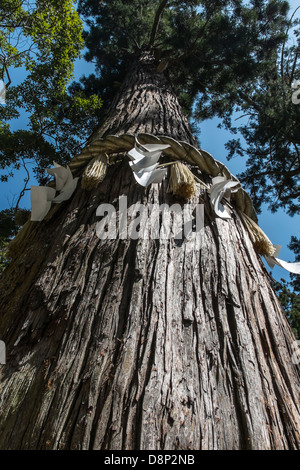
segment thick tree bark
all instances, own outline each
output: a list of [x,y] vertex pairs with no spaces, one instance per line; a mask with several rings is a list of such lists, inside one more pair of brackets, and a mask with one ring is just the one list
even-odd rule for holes
[[[280,449],[300,449],[299,368],[292,360],[294,337],[272,289],[265,269],[236,212],[229,221],[214,217],[206,192],[202,191],[193,201],[205,203],[205,226],[194,240],[127,239],[101,240],[96,236],[96,208],[103,202],[117,205],[120,194],[128,196],[128,208],[141,201],[144,205],[176,202],[167,191],[168,180],[146,189],[137,185],[126,160],[109,167],[107,175],[99,187],[89,192],[78,187],[71,200],[57,208],[50,220],[41,222],[26,249],[9,267],[2,277],[0,335],[7,345],[7,364],[1,367],[0,449],[7,449]],[[95,135],[144,132],[166,135],[195,144],[187,122],[165,78],[155,73],[153,60],[146,56],[133,67],[105,124]]]
[[192,134],[188,121],[182,112],[181,108],[167,78],[162,74],[156,72],[157,65],[154,58],[149,53],[143,53],[134,63],[113,103],[104,123],[99,130],[94,133],[93,138],[109,135],[118,135],[126,133],[133,134],[143,132],[156,135],[166,135],[178,140],[182,140],[197,145],[196,139]]

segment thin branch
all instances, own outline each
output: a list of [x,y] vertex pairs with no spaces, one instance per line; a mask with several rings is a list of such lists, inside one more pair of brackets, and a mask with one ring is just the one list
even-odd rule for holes
[[[282,175],[282,171],[280,170],[274,170],[270,169],[265,171],[255,173],[255,177],[268,176],[280,176]],[[296,168],[296,169],[285,172],[285,176],[291,177],[296,176],[299,174],[300,174],[300,168]],[[252,174],[251,177],[252,179]]]
[[298,54],[299,55],[296,51],[295,57],[293,63],[290,79],[289,84],[291,87],[291,83],[292,84],[295,71],[298,58]]
[[299,151],[296,144],[293,142],[292,143],[293,145],[297,155],[297,158],[300,164],[300,156]]
[[20,193],[15,207],[15,212],[19,209],[19,205],[21,200],[24,195],[26,190],[27,190],[27,186],[29,182],[30,178],[30,175],[27,167],[23,157],[22,160],[23,166],[26,172],[26,177],[24,180],[25,184],[24,187]]
[[262,113],[266,115],[267,115],[262,109],[253,99],[240,89],[238,90],[238,94],[240,97],[241,98],[253,107],[257,112]]
[[152,29],[148,46],[149,49],[153,47],[157,33],[159,24],[163,11],[165,8],[168,2],[168,0],[162,0],[162,1],[157,10],[154,21]]
[[293,19],[297,11],[300,7],[299,5],[294,11],[290,19],[286,33],[286,38],[284,42],[283,43],[281,53],[281,60],[280,64],[281,76],[282,80],[284,77],[283,65],[284,59],[284,53],[285,47],[287,40],[287,36],[289,32],[290,28],[292,24]]
[[253,116],[253,114],[249,112],[249,113],[244,114],[234,119],[234,121],[237,121],[247,116]]

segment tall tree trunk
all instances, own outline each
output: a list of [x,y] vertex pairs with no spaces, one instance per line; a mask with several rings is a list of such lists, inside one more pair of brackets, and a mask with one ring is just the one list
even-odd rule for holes
[[[173,203],[174,199],[167,191],[168,181],[145,188],[137,185],[125,159],[110,167],[101,185],[89,192],[79,186],[70,200],[56,207],[52,217],[39,223],[23,252],[14,260],[3,275],[1,283],[0,338],[6,342],[7,364],[1,366],[0,401],[0,449],[188,449],[300,449],[299,368],[292,360],[294,337],[269,282],[268,276],[236,211],[229,221],[214,217],[205,190],[200,194],[205,207],[205,226],[193,240],[130,239],[100,240],[96,235],[96,208],[102,203],[116,204],[120,195],[127,195],[129,208],[140,202],[146,205],[153,203]],[[195,139],[164,75],[156,73],[154,60],[145,54],[132,68],[104,125],[94,134],[94,138],[114,134],[148,132],[195,144]]]

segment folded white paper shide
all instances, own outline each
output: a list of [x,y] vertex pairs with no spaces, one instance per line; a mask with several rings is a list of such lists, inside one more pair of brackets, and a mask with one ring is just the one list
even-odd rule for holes
[[292,263],[286,262],[278,258],[279,253],[281,249],[281,245],[273,245],[275,252],[272,256],[265,256],[265,259],[271,269],[273,269],[275,265],[277,265],[290,272],[296,274],[300,274],[300,262]]
[[129,162],[135,178],[137,182],[141,185],[145,187],[151,184],[156,183],[161,183],[168,169],[162,168],[157,168],[159,164],[158,162],[163,150],[170,147],[170,145],[156,144],[150,144],[142,145],[136,140],[135,147],[128,152],[129,157],[133,161]]
[[[225,207],[221,204],[221,200],[225,197],[229,200],[231,192],[236,192],[239,188],[239,182],[231,181],[222,176],[219,176],[212,179],[212,186],[210,189],[210,198],[215,212],[218,217],[225,219],[231,218]],[[276,264],[277,265],[290,272],[296,274],[300,274],[300,262],[296,263],[289,263],[277,258],[281,249],[281,245],[273,245],[275,250],[274,255],[270,256],[265,256],[266,261],[272,270]]]
[[69,199],[75,190],[78,182],[78,177],[74,179],[71,171],[69,167],[65,168],[59,165],[54,162],[54,169],[47,169],[47,172],[55,177],[56,183],[56,190],[61,193],[53,199],[53,203],[61,203],[61,202]]
[[[54,168],[47,169],[47,172],[51,175],[55,177],[56,189],[48,187],[38,186],[31,186],[31,221],[42,221],[49,211],[52,203],[60,203],[70,198],[75,190],[78,182],[78,177],[74,178],[69,167],[65,168],[54,162]],[[60,193],[56,196],[57,191]]]
[[56,187],[56,191],[61,191],[65,185],[68,180],[68,179],[73,178],[70,170],[69,167],[65,168],[55,162],[53,162],[54,166],[54,168],[50,168],[46,170],[49,174],[55,177]]
[[217,216],[224,219],[229,219],[232,217],[221,202],[224,197],[228,199],[230,198],[231,192],[236,192],[240,186],[240,182],[231,181],[222,176],[218,176],[212,179],[212,186],[210,189],[210,197],[212,205]]
[[56,192],[54,188],[38,186],[31,186],[31,221],[42,221],[49,211],[51,207],[52,200],[54,199]]

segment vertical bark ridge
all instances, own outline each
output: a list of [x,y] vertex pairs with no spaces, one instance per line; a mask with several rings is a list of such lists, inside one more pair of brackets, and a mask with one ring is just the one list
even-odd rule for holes
[[156,71],[157,65],[152,55],[148,53],[144,53],[134,62],[107,115],[106,122],[99,130],[95,132],[92,138],[104,137],[111,134],[119,135],[125,133],[130,133],[135,134],[142,132],[158,135],[167,135],[175,139],[185,141],[197,146],[197,141],[195,137],[192,133],[187,119],[182,112],[178,101],[165,75]]

